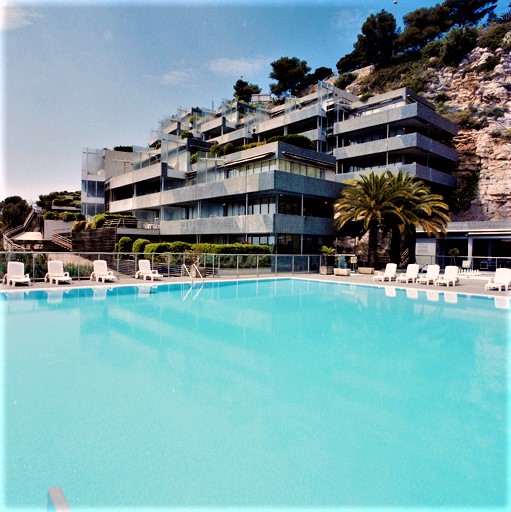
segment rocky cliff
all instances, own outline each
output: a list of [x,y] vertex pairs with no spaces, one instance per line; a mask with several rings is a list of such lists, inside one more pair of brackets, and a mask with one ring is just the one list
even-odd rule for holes
[[[460,187],[464,186],[468,204],[463,205],[462,211],[453,213],[453,220],[511,220],[511,52],[499,49],[494,52],[477,47],[462,62],[458,68],[440,68],[427,85],[424,95],[428,100],[438,103],[438,98],[445,98],[445,110],[459,122],[459,134],[453,141],[459,155],[459,161],[457,174]],[[496,62],[494,70],[488,69]],[[471,191],[471,180],[474,186]]]
[[[455,173],[458,179],[458,187],[453,200],[448,202],[457,206],[451,209],[452,221],[463,221],[474,220],[482,221],[511,220],[511,55],[509,50],[498,49],[494,51],[476,47],[461,63],[457,68],[447,67],[427,69],[428,81],[422,94],[425,98],[435,104],[439,112],[451,118],[458,123],[459,133],[453,142],[459,156],[458,168]],[[356,94],[360,94],[359,84],[372,72],[372,66],[357,71],[357,80],[348,86],[347,90]]]

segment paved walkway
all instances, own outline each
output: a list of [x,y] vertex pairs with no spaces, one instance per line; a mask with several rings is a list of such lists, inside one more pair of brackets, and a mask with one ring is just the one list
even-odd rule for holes
[[[498,296],[511,297],[511,291],[485,290],[485,285],[493,274],[469,278],[461,277],[458,285],[452,287],[408,283],[384,282],[375,282],[372,275],[353,273],[349,276],[340,276],[299,273],[282,273],[277,274],[261,274],[259,278],[289,277],[347,283],[351,284],[391,287],[403,289],[409,288],[423,290],[448,291],[458,293],[491,296]],[[86,279],[78,281],[74,280],[71,285],[61,283],[60,288],[81,287],[95,287],[123,285],[134,285],[151,284],[151,281],[144,281],[122,275],[116,283],[100,283]],[[204,281],[224,281],[240,279],[256,279],[257,275],[246,275],[237,277],[232,275],[226,275],[220,277],[208,278]],[[15,289],[54,289],[58,285],[51,285],[40,281],[31,283],[30,287],[19,285]],[[190,283],[190,279],[186,277],[166,277],[154,283]],[[0,284],[0,291],[13,290],[15,287]]]

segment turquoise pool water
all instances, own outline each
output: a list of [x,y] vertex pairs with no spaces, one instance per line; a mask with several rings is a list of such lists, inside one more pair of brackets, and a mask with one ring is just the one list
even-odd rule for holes
[[398,288],[390,298],[383,288],[301,280],[273,280],[207,283],[203,286],[173,285],[103,288],[95,295],[91,289],[64,289],[50,295],[45,291],[0,293],[0,311],[3,324],[3,497],[6,510],[45,510],[47,488],[61,486],[73,510],[151,509],[158,510],[238,510],[242,508],[268,510],[436,510],[509,510],[509,334],[510,310],[499,309],[491,298],[458,296],[420,292],[414,298]]

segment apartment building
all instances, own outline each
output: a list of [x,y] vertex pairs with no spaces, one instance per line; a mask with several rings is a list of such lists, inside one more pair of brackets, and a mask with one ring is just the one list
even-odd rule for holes
[[[173,116],[163,119],[146,148],[133,148],[133,152],[106,150],[85,150],[82,171],[82,204],[87,217],[104,210],[113,213],[132,213],[140,220],[140,231],[170,240],[228,243],[242,241],[274,244],[279,252],[315,253],[320,245],[332,243],[336,235],[332,225],[332,203],[339,195],[345,181],[364,173],[404,169],[439,190],[453,187],[456,183],[450,172],[456,164],[456,153],[448,144],[457,131],[456,125],[434,112],[434,106],[407,89],[401,89],[373,97],[364,101],[326,82],[320,82],[313,92],[301,98],[288,97],[279,104],[227,101],[217,110],[199,108],[181,109]],[[273,136],[302,134],[312,141],[314,149],[302,149],[281,141],[265,143]],[[230,145],[230,152],[224,156],[217,156],[208,150],[214,145]]]

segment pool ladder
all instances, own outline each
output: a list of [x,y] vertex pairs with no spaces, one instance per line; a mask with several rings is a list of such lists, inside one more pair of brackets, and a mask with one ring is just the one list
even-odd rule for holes
[[199,276],[203,284],[204,282],[204,278],[201,273],[198,267],[195,263],[193,264],[189,267],[185,264],[183,263],[181,267],[181,275],[184,276],[186,272],[189,277],[191,281],[192,285],[194,282],[194,276],[192,273],[192,271],[195,275],[195,277]]

